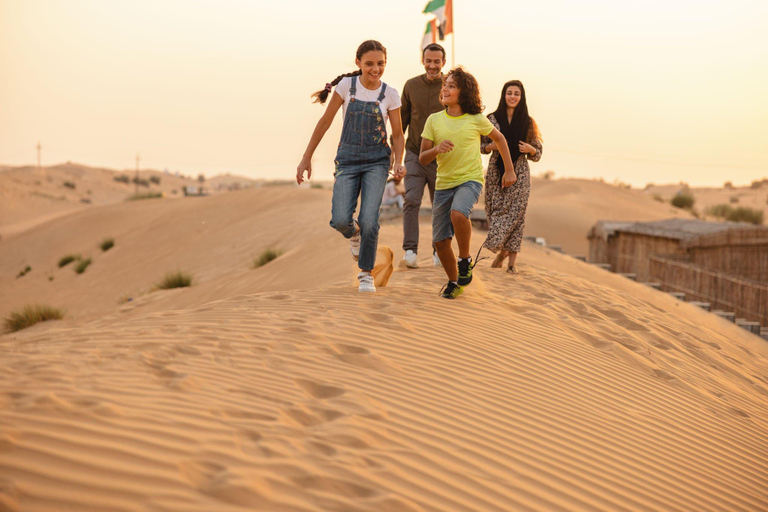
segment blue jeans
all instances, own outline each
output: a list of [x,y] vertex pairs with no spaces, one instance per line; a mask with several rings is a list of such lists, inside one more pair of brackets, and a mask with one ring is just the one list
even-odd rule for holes
[[346,238],[352,237],[355,233],[353,218],[357,205],[358,196],[360,196],[360,212],[358,218],[358,222],[360,226],[361,244],[358,265],[362,271],[370,271],[374,268],[376,257],[379,228],[379,211],[388,176],[389,160],[381,160],[375,163],[365,163],[337,164],[332,201],[332,214],[330,225]]

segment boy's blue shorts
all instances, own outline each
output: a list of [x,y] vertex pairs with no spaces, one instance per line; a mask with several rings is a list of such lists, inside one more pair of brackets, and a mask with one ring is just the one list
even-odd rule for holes
[[477,201],[482,190],[482,184],[475,181],[468,181],[453,188],[442,190],[435,190],[432,220],[433,242],[439,242],[454,236],[454,231],[451,219],[451,211],[457,211],[469,218],[472,208]]

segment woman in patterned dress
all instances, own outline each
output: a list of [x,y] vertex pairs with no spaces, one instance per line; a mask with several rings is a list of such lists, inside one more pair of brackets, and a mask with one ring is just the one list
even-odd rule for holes
[[515,264],[517,255],[521,248],[527,204],[530,192],[530,172],[528,160],[539,161],[542,153],[541,137],[535,120],[529,116],[523,84],[515,79],[504,84],[497,110],[488,115],[489,120],[506,138],[515,165],[512,171],[518,179],[512,186],[502,187],[502,178],[507,171],[495,144],[489,138],[483,137],[480,148],[483,153],[492,153],[485,180],[485,209],[489,225],[489,234],[483,246],[497,254],[492,267],[501,268],[505,259],[509,257],[507,271],[511,274],[518,274]]

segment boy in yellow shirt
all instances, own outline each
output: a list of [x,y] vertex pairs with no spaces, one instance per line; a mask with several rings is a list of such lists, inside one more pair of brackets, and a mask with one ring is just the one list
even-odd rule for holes
[[[515,183],[516,179],[508,146],[505,138],[482,113],[483,108],[476,79],[461,68],[455,68],[446,75],[441,93],[441,101],[446,110],[430,115],[423,130],[419,160],[422,165],[427,165],[437,157],[437,174],[433,210],[433,239],[437,253],[449,280],[440,293],[442,298],[453,299],[463,293],[463,287],[471,283],[473,267],[470,254],[471,226],[470,213],[480,194],[484,182],[480,148],[480,136],[488,136],[495,142],[507,169],[502,181],[502,187],[507,187]],[[450,243],[455,233],[459,250],[458,265]]]

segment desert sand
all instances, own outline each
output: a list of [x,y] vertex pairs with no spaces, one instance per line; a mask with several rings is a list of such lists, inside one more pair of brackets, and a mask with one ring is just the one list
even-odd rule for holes
[[[765,341],[724,320],[660,292],[547,249],[526,243],[518,261],[521,274],[517,279],[480,262],[473,282],[459,299],[450,302],[436,296],[446,277],[424,250],[421,269],[399,269],[401,226],[395,222],[382,225],[379,264],[396,263],[387,285],[373,294],[358,294],[347,243],[328,226],[330,191],[303,188],[266,187],[205,197],[124,202],[74,209],[26,228],[12,230],[0,240],[0,317],[34,301],[65,309],[65,320],[46,322],[0,338],[0,511],[441,511],[594,510],[768,510],[768,351]],[[593,216],[625,211],[634,199],[616,187],[564,182],[548,184],[566,190],[546,208],[547,188],[534,188],[529,226],[541,221],[540,235],[561,243],[574,229],[589,230]],[[164,273],[176,269],[194,275],[193,287],[162,291],[153,289]],[[81,275],[56,263],[68,252],[92,258],[93,264]],[[275,260],[254,270],[252,261],[268,247],[285,251]],[[663,217],[669,206],[649,199],[635,207]],[[116,245],[105,253],[97,245],[105,237],[113,237]],[[427,248],[431,229],[425,218],[421,243]],[[595,207],[582,217],[571,214],[585,203]],[[483,242],[483,231],[474,232],[473,250]],[[33,269],[21,278],[14,277],[28,264]]]

